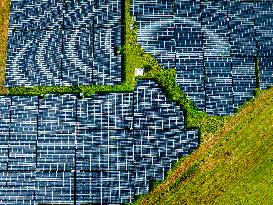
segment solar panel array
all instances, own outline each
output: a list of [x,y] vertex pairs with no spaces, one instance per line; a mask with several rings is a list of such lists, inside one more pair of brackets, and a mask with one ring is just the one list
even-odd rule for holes
[[172,0],[134,0],[132,3],[132,12],[136,19],[139,24],[138,29],[138,42],[148,51],[165,67],[175,67],[175,56],[174,25],[174,17],[172,7]]
[[157,179],[164,179],[164,172],[171,168],[171,163],[176,161],[180,156],[184,156],[197,147],[198,143],[198,130],[190,130],[184,129],[184,117],[180,108],[166,98],[155,82],[151,81],[139,81],[135,88],[134,93],[126,93],[95,95],[85,98],[79,98],[72,94],[60,95],[46,95],[42,97],[26,97],[22,96],[0,97],[1,110],[0,114],[1,140],[0,148],[1,152],[0,171],[0,203],[5,204],[10,204],[81,203],[128,203],[133,201],[135,196],[148,192],[151,181]]
[[[209,1],[199,0],[195,1],[187,0],[166,1],[156,0],[152,1],[142,0],[134,0],[131,5],[131,12],[138,24],[138,41],[143,48],[157,58],[159,64],[166,68],[176,68],[177,78],[177,82],[189,97],[197,106],[200,110],[205,111],[210,115],[230,115],[234,113],[234,109],[253,97],[253,92],[256,87],[255,62],[255,57],[260,58],[260,87],[263,89],[273,85],[272,60],[272,22],[273,12],[272,1],[245,1],[241,0],[235,1],[228,0],[224,1]],[[172,54],[172,56],[163,61],[160,57],[156,56],[155,51],[160,51],[163,47],[166,53]],[[159,16],[166,22],[170,23],[167,25],[157,20]],[[164,33],[168,36],[163,39],[158,38]],[[172,42],[172,46],[165,47],[162,45],[169,45],[168,42]],[[161,13],[156,12],[158,9]],[[150,4],[154,4],[153,8]]]
[[85,1],[71,0],[73,1],[57,0],[48,0],[40,2],[26,0],[22,1],[12,0],[11,4],[10,21],[9,26],[8,55],[6,69],[6,86],[51,86],[84,85],[97,84],[102,85],[106,84],[111,85],[121,82],[121,56],[115,54],[115,49],[121,46],[121,27],[120,23],[121,15],[121,0],[101,1],[93,0]]

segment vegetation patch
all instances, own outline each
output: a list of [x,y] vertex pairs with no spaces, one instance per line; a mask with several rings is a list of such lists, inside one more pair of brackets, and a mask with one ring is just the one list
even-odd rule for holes
[[4,87],[5,75],[6,53],[7,51],[8,38],[8,34],[9,14],[10,7],[9,2],[10,4],[9,0],[1,0],[0,3],[0,95],[6,95],[8,92],[6,88]]

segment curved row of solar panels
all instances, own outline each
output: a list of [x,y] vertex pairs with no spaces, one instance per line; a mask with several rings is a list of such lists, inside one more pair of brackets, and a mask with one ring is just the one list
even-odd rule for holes
[[0,97],[0,127],[1,133],[0,148],[1,152],[0,171],[0,198],[1,204],[36,204],[55,203],[76,204],[89,202],[96,203],[128,203],[133,201],[136,195],[147,193],[152,180],[164,179],[164,174],[179,157],[185,155],[197,147],[198,143],[198,130],[184,129],[184,119],[183,114],[179,107],[167,99],[155,82],[151,81],[139,81],[135,88],[134,93],[124,93],[93,95],[87,98],[79,98],[74,95],[47,95],[43,97],[26,97],[22,96]]
[[120,0],[90,0],[86,1],[80,0],[47,0],[43,1],[31,0],[11,0],[10,5],[10,15],[8,41],[8,51],[6,69],[6,86],[50,86],[87,85],[93,84],[104,85],[104,84],[111,85],[121,82],[121,56],[116,54],[117,48],[121,47],[121,4]]
[[214,1],[206,0],[132,0],[131,7],[131,12],[138,24],[138,41],[146,51],[152,54],[163,67],[168,68],[175,68],[177,73],[177,82],[189,97],[197,106],[200,110],[205,111],[211,115],[229,115],[234,113],[234,109],[240,106],[247,100],[252,98],[256,87],[255,60],[257,56],[259,60],[260,76],[260,88],[265,89],[270,86],[273,86],[273,20],[273,4],[272,0],[251,1],[235,0]]

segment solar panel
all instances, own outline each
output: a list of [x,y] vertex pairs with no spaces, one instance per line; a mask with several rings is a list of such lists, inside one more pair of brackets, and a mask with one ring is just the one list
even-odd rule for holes
[[135,103],[134,112],[134,129],[160,129],[183,128],[184,119],[182,111],[173,103],[168,100],[154,81],[149,80],[147,81],[138,81],[135,87],[134,96],[134,105]]
[[195,104],[199,109],[204,111],[205,109],[205,94],[204,81],[204,77],[203,58],[201,54],[197,55],[198,53],[193,54],[192,52],[190,55],[184,54],[177,55],[176,60],[176,69],[177,83],[180,87],[188,96]]
[[133,111],[133,96],[131,93],[121,94],[115,93],[117,94],[97,95],[93,95],[89,98],[85,98],[78,101],[78,125],[79,129],[132,129]]
[[230,56],[229,42],[228,33],[227,8],[227,5],[225,1],[209,1],[207,2],[202,2],[202,30],[204,38],[204,42],[203,46],[204,50],[204,55],[207,56]]
[[0,202],[3,204],[33,204],[34,200],[35,184],[34,176],[34,172],[16,172],[11,171],[7,172],[1,172],[0,175],[0,185],[1,183],[0,190]]
[[130,171],[94,171],[92,172],[81,172],[77,173],[77,202],[81,203],[85,203],[88,201],[92,201],[92,203],[101,203],[105,204],[118,203],[118,204],[123,203],[131,203],[134,198],[134,188],[133,184],[134,178],[134,173]]
[[76,120],[75,122],[76,116],[76,96],[74,95],[68,94],[66,95],[47,95],[46,94],[45,99],[39,99],[39,115],[38,119],[39,133],[43,134],[58,131],[66,130],[70,130],[72,133],[75,132]]
[[62,84],[66,86],[73,85],[89,85],[93,83],[93,75],[94,53],[93,55],[94,47],[94,32],[93,28],[80,28],[82,29],[69,30],[65,30],[63,36],[64,46],[62,64]]
[[92,0],[83,1],[83,0],[71,0],[67,1],[63,1],[63,5],[64,21],[64,27],[65,29],[74,28],[91,28],[93,27],[94,19],[94,1]]
[[120,45],[120,37],[114,33],[114,29],[108,28],[100,28],[94,30],[94,61],[93,80],[95,84],[99,85],[106,84],[113,85],[121,82],[121,56],[115,56],[115,48],[118,48]]
[[159,64],[166,68],[175,68],[175,48],[174,27],[174,23],[173,6],[172,1],[148,1],[134,0],[131,6],[133,15],[135,16],[138,23],[138,43],[143,47],[145,51],[153,55],[157,60]]
[[260,70],[260,85],[261,89],[266,89],[273,86],[273,58],[271,57],[263,57],[261,58],[260,59],[260,66],[259,64]]
[[73,203],[74,201],[74,172],[38,172],[38,170],[35,174],[35,202],[38,203],[43,204],[55,202],[53,203]]
[[7,60],[6,71],[6,86],[10,87],[17,86],[44,86],[61,85],[61,58],[62,48],[61,44],[62,40],[62,36],[61,31],[47,30],[41,31],[9,31],[8,56]]
[[206,94],[206,112],[210,115],[230,115],[234,113],[233,104],[234,103],[233,99],[232,78],[231,65],[231,61],[230,57],[209,57],[205,59],[205,66],[206,80],[205,84]]
[[234,106],[235,108],[240,106],[246,101],[252,98],[253,97],[253,93],[256,87],[255,65],[254,58],[249,57],[247,57],[242,58],[232,58],[232,71],[233,81],[234,101]]
[[119,0],[95,0],[94,3],[94,23],[95,27],[100,27],[111,26],[111,27],[118,23],[119,25],[121,18],[121,1]]
[[115,51],[121,47],[121,0],[101,1],[69,1],[47,0],[41,2],[27,1],[21,1],[11,0],[11,15],[9,27],[9,32],[8,55],[6,67],[6,86],[10,87],[17,86],[51,86],[88,85],[93,84],[106,85],[104,84],[113,85],[121,82],[121,55],[116,55]]
[[134,152],[136,158],[149,157],[159,157],[176,158],[180,156],[184,155],[193,149],[197,147],[198,133],[196,130],[193,130],[193,136],[186,136],[191,132],[187,130],[182,131],[177,129],[173,129],[165,131],[147,129],[149,130],[134,130]]
[[67,130],[60,132],[55,132],[43,134],[39,134],[37,142],[37,168],[42,171],[70,171],[75,170],[75,162],[76,142],[75,131],[74,133],[69,130]]
[[131,3],[132,10],[132,14],[135,16],[147,15],[151,15],[151,14],[156,16],[157,15],[173,15],[173,9],[172,0],[133,0],[132,5]]
[[256,29],[257,41],[258,47],[257,45],[258,52],[258,56],[265,57],[272,57],[273,55],[273,46],[272,42],[273,34],[273,29],[272,31],[273,24],[272,20],[273,14],[272,2],[256,2],[254,5]]
[[251,2],[241,2],[231,1],[230,3],[229,1],[228,15],[230,19],[229,25],[231,30],[230,35],[231,53],[236,56],[252,56],[257,55],[255,33],[255,20],[253,3]]
[[62,2],[58,0],[46,0],[42,1],[28,0],[19,1],[17,0],[12,0],[10,10],[11,10],[10,15],[10,24],[9,28],[13,30],[13,29],[20,30],[31,30],[54,29],[59,29],[62,27],[63,15],[62,17],[63,6]]
[[98,170],[133,170],[134,166],[133,141],[133,135],[131,131],[125,130],[79,130],[77,137],[77,170],[85,171]]

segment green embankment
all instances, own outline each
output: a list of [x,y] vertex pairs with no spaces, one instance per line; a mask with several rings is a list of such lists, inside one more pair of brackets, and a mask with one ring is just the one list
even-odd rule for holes
[[270,90],[264,91],[252,102],[247,105],[237,114],[221,129],[212,137],[201,145],[194,153],[184,159],[182,163],[169,173],[164,182],[156,186],[148,195],[143,198],[138,200],[135,204],[215,204],[239,204],[268,205],[273,204],[273,125],[273,87]]

